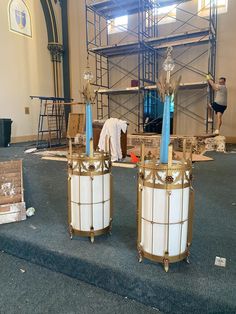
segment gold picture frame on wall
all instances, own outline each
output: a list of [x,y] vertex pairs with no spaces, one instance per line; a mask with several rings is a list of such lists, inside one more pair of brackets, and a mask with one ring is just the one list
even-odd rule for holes
[[23,0],[10,0],[8,6],[8,15],[9,27],[10,31],[32,38],[32,36],[31,17],[30,12],[27,6]]

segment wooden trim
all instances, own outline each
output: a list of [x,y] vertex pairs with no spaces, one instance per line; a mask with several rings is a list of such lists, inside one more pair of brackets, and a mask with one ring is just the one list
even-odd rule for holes
[[36,141],[37,139],[37,135],[29,135],[25,136],[21,136],[13,137],[11,139],[11,143],[17,143],[31,141]]
[[226,143],[229,144],[236,144],[236,137],[234,136],[226,136]]

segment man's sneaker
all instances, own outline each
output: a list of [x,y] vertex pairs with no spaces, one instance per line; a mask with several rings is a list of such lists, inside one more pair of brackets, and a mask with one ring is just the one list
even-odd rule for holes
[[217,128],[214,132],[214,135],[219,135],[219,130]]

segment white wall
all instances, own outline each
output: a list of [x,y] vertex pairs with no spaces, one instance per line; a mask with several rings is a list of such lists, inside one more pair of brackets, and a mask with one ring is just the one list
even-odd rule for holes
[[[1,92],[0,103],[0,118],[9,118],[13,119],[12,132],[13,141],[28,139],[34,138],[32,136],[37,134],[39,106],[39,102],[30,100],[30,95],[36,95],[53,96],[53,88],[52,67],[50,59],[50,54],[47,48],[47,34],[45,21],[40,1],[30,0],[25,1],[31,13],[32,33],[32,38],[25,37],[9,30],[8,19],[8,0],[0,0],[0,39],[1,43],[0,62],[0,88]],[[30,107],[30,114],[26,116],[24,108]]]

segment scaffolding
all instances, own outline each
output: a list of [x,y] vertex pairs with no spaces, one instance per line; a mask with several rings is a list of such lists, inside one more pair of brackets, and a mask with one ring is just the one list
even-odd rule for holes
[[60,146],[62,143],[62,139],[65,138],[66,129],[65,118],[65,112],[64,108],[67,103],[65,101],[71,101],[74,99],[69,99],[57,97],[34,96],[30,96],[31,99],[38,99],[40,102],[39,117],[38,122],[37,141],[36,146],[39,150],[39,148],[50,148],[54,146]]
[[[158,0],[112,0],[96,1],[86,0],[86,25],[87,47],[88,53],[94,61],[95,75],[94,85],[96,92],[97,116],[98,120],[112,117],[125,118],[130,124],[134,124],[136,131],[140,132],[146,127],[144,108],[147,95],[151,94],[151,103],[159,102],[156,90],[156,84],[159,74],[158,70],[165,57],[165,49],[171,45],[175,50],[182,49],[181,53],[175,55],[174,60],[178,67],[174,74],[175,75],[184,69],[192,72],[204,79],[196,82],[181,83],[180,89],[199,90],[204,91],[203,96],[207,103],[212,101],[213,94],[205,80],[205,74],[209,73],[215,78],[216,41],[217,15],[215,0],[210,0],[209,17],[207,18],[198,15],[199,12],[193,13],[183,8],[182,3],[192,2],[188,0]],[[168,33],[161,35],[160,26],[163,15],[158,21],[157,9],[172,4],[181,12],[185,14],[185,19],[176,19],[179,25]],[[213,130],[213,122],[208,116],[208,109],[205,117],[199,116],[191,109],[191,100],[186,108],[180,101],[176,110],[180,111],[205,124],[206,132]],[[123,31],[110,36],[108,30],[113,20],[127,14],[132,22],[132,27],[122,25],[118,27]],[[191,59],[183,61],[183,56],[196,46],[206,47]],[[207,54],[208,58],[205,70],[193,66],[195,61],[200,59]],[[192,21],[196,18],[200,19],[205,28],[196,26]],[[161,117],[157,116],[149,123],[155,123]],[[132,66],[131,55],[134,61]]]

